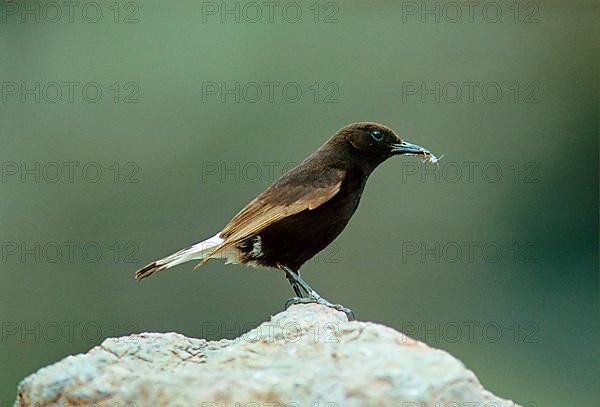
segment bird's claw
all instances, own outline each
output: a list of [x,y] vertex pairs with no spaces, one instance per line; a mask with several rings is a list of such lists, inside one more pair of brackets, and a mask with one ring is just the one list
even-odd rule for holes
[[349,321],[355,320],[355,316],[354,312],[350,309],[342,305],[338,304],[334,304],[322,298],[308,298],[292,297],[287,300],[285,304],[286,311],[291,305],[302,304],[314,303],[326,306],[334,309],[341,312],[345,313]]
[[352,321],[356,319],[354,312],[349,308],[346,307],[340,304],[334,304],[329,302],[325,300],[320,300],[322,301],[317,301],[317,303],[327,306],[341,312],[345,313],[349,321]]

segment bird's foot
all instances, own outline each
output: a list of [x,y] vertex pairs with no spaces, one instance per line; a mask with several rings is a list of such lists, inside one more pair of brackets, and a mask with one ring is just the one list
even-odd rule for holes
[[288,299],[285,303],[285,309],[287,310],[290,306],[298,304],[301,304],[316,303],[317,301],[311,298],[297,297],[293,297]]
[[292,297],[287,300],[285,304],[285,309],[288,309],[291,305],[302,304],[314,303],[326,306],[334,309],[341,312],[345,313],[349,321],[355,320],[355,316],[354,312],[350,309],[342,305],[338,304],[334,304],[322,298],[308,298]]
[[349,321],[352,321],[356,319],[354,313],[351,309],[344,306],[340,304],[334,304],[322,298],[314,300],[317,303],[329,307],[341,312],[345,313]]

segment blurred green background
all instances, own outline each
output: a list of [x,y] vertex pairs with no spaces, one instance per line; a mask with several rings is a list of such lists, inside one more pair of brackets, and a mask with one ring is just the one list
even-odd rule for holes
[[[279,3],[271,15],[264,5],[259,19],[254,4],[227,2],[159,1],[79,3],[72,11],[42,2],[4,4],[0,21],[0,158],[2,169],[0,209],[1,259],[0,286],[0,402],[12,403],[19,379],[67,355],[86,351],[106,337],[144,331],[171,331],[211,339],[233,337],[279,311],[292,292],[281,274],[211,262],[195,273],[190,263],[137,284],[132,275],[139,266],[212,235],[288,166],[303,159],[339,128],[353,121],[370,120],[385,123],[413,142],[445,155],[438,168],[408,157],[387,161],[370,179],[357,214],[334,244],[302,269],[305,278],[327,298],[353,308],[360,319],[381,322],[452,353],[473,370],[488,390],[529,406],[598,406],[598,7],[592,2],[482,2],[471,14],[462,3],[354,1]],[[471,99],[465,83],[477,82]],[[268,93],[269,82],[276,82],[272,98]],[[235,13],[221,15],[224,6]]]

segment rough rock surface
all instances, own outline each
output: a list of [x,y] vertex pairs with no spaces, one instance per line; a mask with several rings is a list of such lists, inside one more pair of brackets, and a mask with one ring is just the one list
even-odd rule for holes
[[499,398],[482,388],[474,374],[449,354],[412,339],[388,327],[368,322],[348,322],[344,314],[319,305],[311,304],[293,306],[237,339],[214,341],[190,338],[174,333],[146,333],[119,338],[110,338],[87,353],[68,357],[29,376],[19,386],[16,406],[72,405],[134,407],[160,406],[319,407],[390,406],[398,407],[483,406],[508,407],[516,404]]

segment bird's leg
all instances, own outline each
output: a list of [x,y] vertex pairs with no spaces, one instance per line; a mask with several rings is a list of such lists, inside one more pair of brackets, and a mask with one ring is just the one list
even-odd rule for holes
[[295,293],[298,299],[299,298],[304,298],[304,295],[298,284],[290,275],[286,273],[286,278],[287,278]]
[[[352,310],[339,304],[333,304],[322,297],[301,278],[299,274],[288,267],[280,264],[279,268],[284,271],[298,297],[289,299],[286,303],[286,309],[291,305],[299,303],[316,303],[321,304],[345,313],[350,321],[356,318]],[[302,288],[308,296],[308,298],[301,296],[300,292],[296,290],[298,287]]]
[[286,274],[286,278],[289,280],[297,295],[301,298],[306,297],[302,293],[296,290],[298,288],[302,288],[310,298],[317,300],[318,299],[322,299],[322,297],[313,289],[300,277],[299,273],[294,271],[290,268],[282,265],[278,267],[283,270]]

